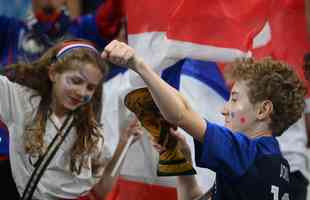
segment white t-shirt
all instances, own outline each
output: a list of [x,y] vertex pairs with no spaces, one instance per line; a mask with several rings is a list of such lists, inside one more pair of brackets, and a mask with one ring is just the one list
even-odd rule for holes
[[[15,83],[10,82],[6,77],[0,75],[0,119],[8,126],[10,134],[10,158],[12,173],[20,195],[22,194],[29,179],[34,169],[33,165],[29,162],[30,156],[25,152],[23,143],[24,133],[24,127],[28,122],[34,118],[41,98],[39,97],[32,98],[30,103],[30,98],[34,93],[34,91]],[[41,178],[33,197],[33,199],[40,199],[49,200],[61,198],[69,199],[76,198],[89,190],[97,180],[92,172],[91,159],[101,159],[106,164],[111,157],[111,155],[108,147],[100,141],[98,144],[98,150],[96,154],[92,154],[87,161],[89,166],[82,169],[79,175],[71,173],[70,168],[70,150],[77,136],[75,128],[72,128],[66,139],[60,147],[52,160]],[[46,131],[44,137],[44,142],[48,145],[53,139],[57,132],[55,125],[60,128],[61,124],[58,118],[53,113],[50,118],[46,123]]]
[[[290,168],[291,172],[299,171],[303,172],[304,175],[306,175],[308,158],[307,153],[307,135],[305,121],[305,117],[303,114],[302,117],[296,122],[287,129],[281,136],[277,138],[279,142],[281,151],[283,155],[288,161],[290,165]],[[306,101],[306,108],[307,106],[307,99]],[[305,112],[307,112],[307,109],[305,109]]]

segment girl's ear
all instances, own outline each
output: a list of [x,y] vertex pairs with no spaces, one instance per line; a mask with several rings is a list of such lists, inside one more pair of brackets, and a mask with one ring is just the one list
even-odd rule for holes
[[51,66],[48,68],[48,75],[51,82],[55,82],[56,78],[56,73],[55,69],[53,65],[49,65]]

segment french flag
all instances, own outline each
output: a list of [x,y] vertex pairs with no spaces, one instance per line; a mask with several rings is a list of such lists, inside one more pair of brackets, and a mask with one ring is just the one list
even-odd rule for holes
[[[200,1],[196,0],[187,1],[181,0],[172,0],[168,1],[162,0],[153,1],[137,0],[107,0],[98,10],[96,19],[99,31],[106,38],[113,38],[117,33],[118,28],[125,19],[127,22],[128,42],[143,59],[170,84],[179,90],[187,98],[194,109],[207,119],[222,124],[223,118],[220,113],[222,108],[229,96],[229,91],[224,80],[219,63],[228,63],[237,58],[253,56],[257,57],[277,55],[278,44],[274,41],[280,32],[279,26],[285,27],[287,14],[284,10],[290,5],[289,0],[284,1],[280,5],[278,0],[239,0],[235,1],[223,0]],[[160,193],[162,199],[176,199],[175,179],[165,179],[156,177],[152,166],[156,165],[150,157],[155,157],[150,149],[144,150],[150,147],[145,140],[141,145],[144,151],[129,152],[122,171],[123,178],[118,183],[113,192],[111,199],[157,199],[155,194]],[[206,190],[212,186],[214,179],[214,173],[206,169],[197,168],[197,177],[199,185]],[[135,73],[129,71],[123,75],[130,83],[133,88],[144,84]],[[193,139],[185,134],[188,142],[193,153]],[[284,12],[280,18],[276,20],[275,13]],[[142,196],[146,191],[152,191],[152,195]],[[119,77],[113,81],[123,84]],[[286,38],[282,38],[282,46],[285,45]],[[135,191],[136,196],[127,196]],[[285,31],[293,31],[293,28],[289,28]]]
[[[238,57],[246,57],[251,56],[253,49],[266,44],[270,39],[270,32],[268,19],[271,9],[271,1],[267,0],[240,0],[232,2],[228,0],[213,0],[208,2],[200,0],[182,1],[184,0],[172,0],[168,2],[164,0],[151,1],[139,0],[108,0],[98,9],[96,20],[98,28],[104,38],[111,38],[115,36],[122,21],[127,20],[128,44],[134,48],[139,56],[143,57],[146,63],[153,67],[159,74],[164,69],[175,64],[181,59],[188,57],[199,60],[221,62],[229,62]],[[138,85],[142,82],[134,83],[139,79],[136,74],[132,73],[131,78],[134,85]]]

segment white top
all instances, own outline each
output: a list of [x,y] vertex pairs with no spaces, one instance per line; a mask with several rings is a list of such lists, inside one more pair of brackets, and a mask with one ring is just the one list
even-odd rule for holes
[[[23,139],[24,127],[28,122],[34,118],[39,103],[41,98],[37,97],[33,98],[30,103],[29,99],[34,93],[34,91],[20,85],[10,82],[5,76],[0,76],[0,119],[8,126],[10,134],[10,159],[13,176],[19,192],[21,196],[34,168],[29,161],[29,154],[25,153]],[[96,181],[95,175],[92,173],[91,162],[92,159],[101,159],[105,164],[112,157],[106,144],[103,145],[101,140],[98,146],[98,151],[89,157],[88,161],[88,168],[83,168],[81,174],[77,175],[70,172],[69,163],[70,165],[70,150],[77,136],[75,128],[73,128],[63,143],[60,147],[41,178],[33,197],[33,199],[40,199],[49,200],[61,198],[69,199],[76,198],[89,190]],[[44,142],[48,145],[57,133],[56,127],[54,125],[50,120],[52,120],[59,129],[61,124],[58,118],[53,113],[51,119],[46,122],[46,130],[44,138]]]
[[310,113],[310,97],[307,97],[305,100],[305,113]]
[[289,129],[284,132],[281,136],[277,138],[279,142],[281,151],[283,155],[288,161],[290,165],[290,168],[291,172],[297,171],[301,171],[305,176],[306,174],[307,164],[308,160],[307,153],[307,146],[306,148],[307,140],[307,136],[305,122],[305,118],[303,114],[301,118],[295,123],[289,127]]

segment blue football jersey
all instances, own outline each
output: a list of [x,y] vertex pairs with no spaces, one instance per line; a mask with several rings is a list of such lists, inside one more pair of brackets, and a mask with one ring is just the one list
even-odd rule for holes
[[208,122],[207,128],[203,143],[195,141],[196,166],[208,168],[216,172],[216,182],[212,190],[212,200],[289,200],[289,164],[281,154],[278,142],[274,137],[258,137],[252,139],[241,133],[234,133],[224,127]]

